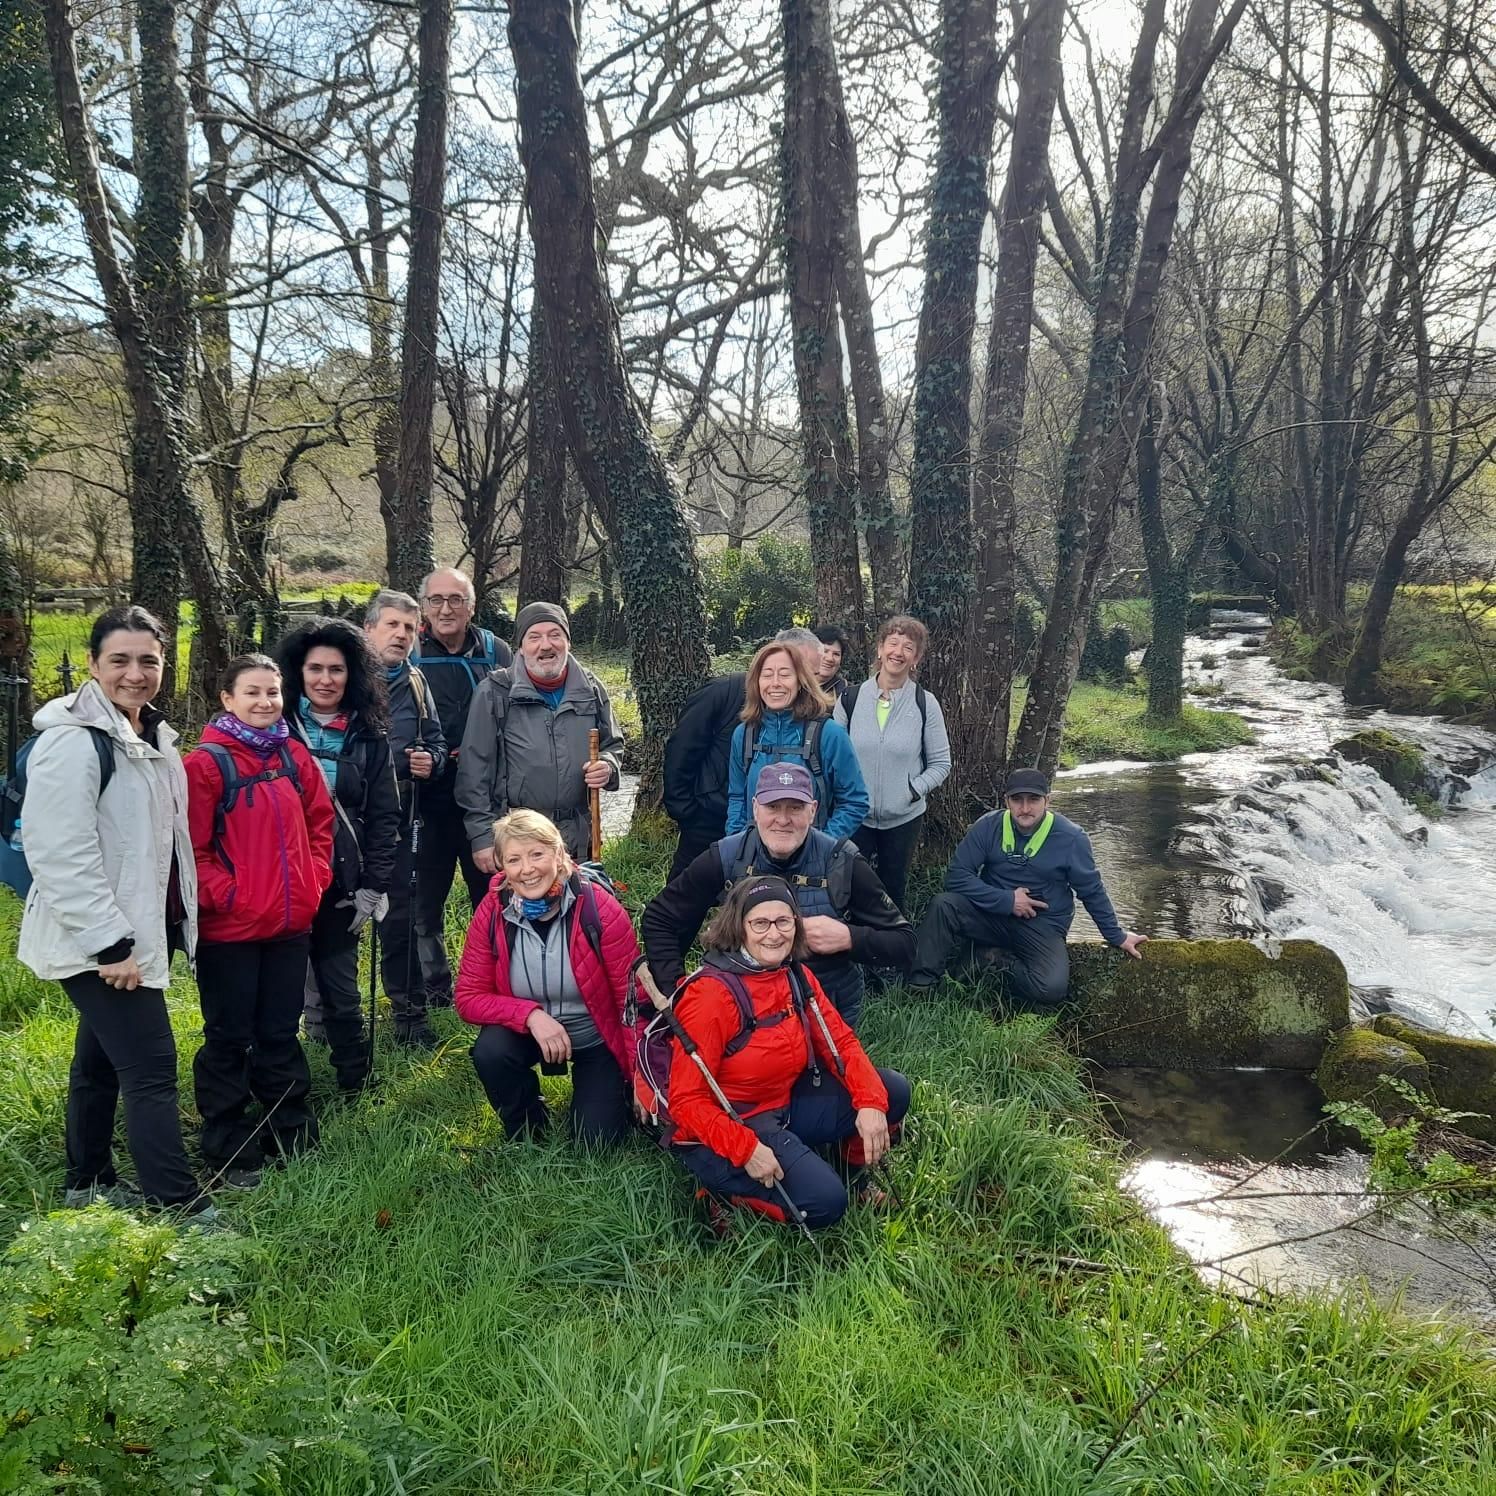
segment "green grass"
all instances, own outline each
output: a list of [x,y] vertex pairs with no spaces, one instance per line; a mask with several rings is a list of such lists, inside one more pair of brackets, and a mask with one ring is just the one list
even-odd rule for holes
[[[133,1223],[106,1209],[55,1216],[72,1015],[59,991],[0,961],[0,1231],[17,1234],[0,1281],[0,1489],[52,1492],[67,1474],[97,1490],[335,1493],[908,1493],[1039,1496],[1471,1493],[1496,1452],[1496,1377],[1482,1345],[1359,1298],[1249,1306],[1203,1287],[1117,1188],[1118,1150],[1104,1135],[1081,1068],[1041,1019],[994,1023],[977,995],[954,990],[916,1004],[895,992],[871,1005],[865,1035],[873,1054],[917,1078],[913,1124],[895,1163],[901,1207],[883,1215],[855,1211],[814,1248],[781,1229],[751,1224],[721,1245],[707,1234],[684,1175],[642,1140],[610,1152],[505,1143],[470,1070],[464,1026],[438,1014],[443,1049],[419,1061],[381,1050],[382,1097],[324,1111],[323,1148],[225,1209],[238,1235],[206,1238]],[[631,840],[608,850],[635,906],[659,884],[667,849]],[[172,996],[185,1081],[200,1026],[189,981]],[[331,1082],[319,1051],[313,1067],[322,1098]],[[565,1104],[565,1081],[545,1081],[552,1103]]]
[[1116,688],[1078,682],[1068,702],[1061,738],[1061,763],[1066,766],[1113,759],[1174,760],[1192,752],[1215,751],[1252,741],[1250,728],[1237,714],[1185,705],[1177,722],[1160,722],[1148,716],[1146,694],[1141,687]]

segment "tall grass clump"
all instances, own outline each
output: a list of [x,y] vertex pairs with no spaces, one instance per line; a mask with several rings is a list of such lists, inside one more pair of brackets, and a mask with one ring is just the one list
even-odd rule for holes
[[[441,1049],[415,1058],[380,1047],[380,1091],[340,1108],[320,1050],[312,1058],[323,1111],[323,1146],[223,1208],[233,1233],[214,1236],[106,1209],[60,1213],[62,1108],[73,1023],[63,998],[0,961],[0,1202],[8,1253],[0,1282],[0,1490],[271,1492],[339,1496],[373,1493],[922,1493],[964,1496],[1236,1496],[1411,1492],[1470,1496],[1496,1456],[1496,1382],[1482,1344],[1450,1327],[1414,1322],[1359,1297],[1242,1301],[1205,1286],[1118,1189],[1119,1147],[1104,1134],[1083,1070],[1048,1019],[996,1021],[980,987],[916,999],[896,988],[870,1003],[864,1026],[870,1052],[916,1079],[912,1121],[892,1168],[898,1201],[883,1211],[857,1209],[813,1246],[785,1230],[746,1220],[725,1242],[711,1236],[683,1172],[642,1136],[612,1150],[505,1141],[469,1066],[465,1026],[438,1013]],[[670,847],[653,837],[611,845],[606,861],[636,909],[660,884]],[[184,1070],[201,1027],[186,979],[171,997]],[[545,1079],[553,1108],[567,1105],[567,1081]]]

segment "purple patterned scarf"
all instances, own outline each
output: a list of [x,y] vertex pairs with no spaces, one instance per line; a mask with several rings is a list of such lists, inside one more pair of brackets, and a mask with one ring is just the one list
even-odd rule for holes
[[222,712],[213,718],[209,725],[266,758],[278,753],[288,740],[289,729],[284,717],[277,720],[271,729],[264,730],[251,726],[228,712]]

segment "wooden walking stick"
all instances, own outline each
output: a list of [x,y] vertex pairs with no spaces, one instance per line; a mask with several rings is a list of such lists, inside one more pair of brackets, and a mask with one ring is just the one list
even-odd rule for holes
[[[589,797],[591,817],[591,860],[600,862],[602,849],[601,792],[599,788],[589,786]],[[595,765],[600,761],[600,731],[595,728],[589,731],[589,763]]]

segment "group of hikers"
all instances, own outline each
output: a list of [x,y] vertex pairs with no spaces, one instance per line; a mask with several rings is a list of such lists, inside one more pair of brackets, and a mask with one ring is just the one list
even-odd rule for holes
[[[870,1174],[896,1138],[911,1097],[907,1079],[872,1063],[856,1036],[867,985],[895,977],[926,991],[975,945],[1001,968],[1014,1003],[1046,1009],[1067,996],[1066,937],[1078,895],[1109,942],[1134,956],[1143,938],[1120,927],[1082,830],[1050,808],[1047,778],[1032,768],[1010,774],[1003,805],[971,827],[917,933],[906,914],[907,878],[930,795],[951,772],[950,744],[939,702],[915,678],[929,638],[919,620],[899,614],[878,629],[873,673],[851,684],[840,673],[850,642],[838,628],[788,628],[756,652],[746,673],[716,677],[687,701],[664,753],[664,800],[681,833],[668,883],[643,911],[638,934],[595,855],[591,801],[618,786],[623,742],[606,688],[571,652],[569,615],[560,603],[530,602],[515,617],[514,650],[475,622],[475,589],[460,569],[427,576],[419,597],[383,589],[369,603],[363,624],[314,617],[283,637],[274,655],[241,654],[224,671],[218,711],[185,757],[156,703],[164,670],[164,629],[140,606],[112,608],[92,624],[85,686],[42,707],[11,776],[30,879],[17,956],[41,978],[59,981],[79,1013],[66,1120],[67,1203],[145,1204],[212,1218],[214,1190],[254,1189],[264,1170],[318,1142],[306,1040],[326,1044],[340,1092],[356,1095],[370,1083],[373,1048],[358,985],[360,935],[368,927],[399,1044],[433,1048],[429,1010],[448,1005],[477,1030],[470,1057],[509,1136],[540,1136],[550,1120],[538,1076],[571,1072],[570,1132],[588,1145],[618,1141],[640,1120],[694,1178],[719,1230],[734,1205],[813,1230],[838,1220],[852,1199],[882,1196]],[[182,1135],[166,991],[175,951],[194,961],[204,1029],[192,1072],[206,1180],[195,1175]],[[445,908],[459,869],[473,910],[455,983],[444,940]],[[138,1186],[119,1180],[111,1147],[119,1100]]]

